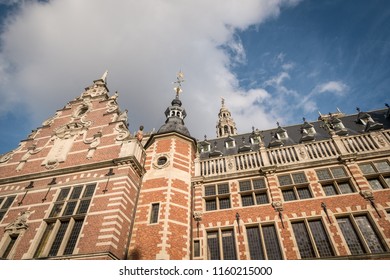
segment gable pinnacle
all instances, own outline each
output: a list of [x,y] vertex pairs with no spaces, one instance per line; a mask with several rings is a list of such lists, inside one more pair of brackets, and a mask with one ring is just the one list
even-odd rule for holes
[[106,70],[103,74],[101,78],[101,79],[105,84],[106,82],[107,77],[108,73],[108,70]]

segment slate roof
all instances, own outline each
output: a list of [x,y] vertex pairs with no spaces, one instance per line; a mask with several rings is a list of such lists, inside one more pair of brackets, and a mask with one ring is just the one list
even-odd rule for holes
[[[252,144],[250,138],[254,136],[254,132],[251,132],[227,137],[212,139],[208,139],[198,142],[198,146],[201,147],[210,144],[210,151],[200,153],[200,159],[206,159],[212,157],[231,155],[252,150],[255,151],[259,149],[259,144]],[[348,136],[366,133],[366,125],[362,124],[358,119],[358,115],[362,116],[362,111],[358,114],[346,115],[338,117],[342,122],[348,132]],[[302,135],[301,131],[304,121],[300,124],[282,127],[287,133],[289,138],[281,140],[284,146],[289,146],[301,143]],[[363,113],[370,115],[374,122],[383,124],[383,129],[390,129],[390,108],[386,108]],[[324,126],[325,122],[321,120],[318,120],[313,122],[309,122],[314,128],[316,132],[314,136],[314,141],[326,140],[332,138],[328,131]],[[269,148],[271,140],[275,139],[271,136],[280,128],[278,127],[261,131],[263,138],[264,146]],[[230,148],[226,148],[225,141],[235,141],[235,146]]]

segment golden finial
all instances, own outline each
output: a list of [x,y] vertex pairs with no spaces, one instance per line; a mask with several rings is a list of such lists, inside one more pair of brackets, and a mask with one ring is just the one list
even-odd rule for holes
[[177,98],[182,91],[181,87],[183,82],[185,81],[184,79],[184,75],[182,71],[181,72],[181,69],[177,75],[177,80],[173,83],[178,85],[174,89],[174,91],[176,92],[176,96]]

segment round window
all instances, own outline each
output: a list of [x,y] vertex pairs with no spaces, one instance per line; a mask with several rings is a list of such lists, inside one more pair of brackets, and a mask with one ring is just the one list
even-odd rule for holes
[[162,156],[158,158],[157,161],[157,165],[160,166],[161,166],[167,163],[167,159],[168,160],[166,156]]

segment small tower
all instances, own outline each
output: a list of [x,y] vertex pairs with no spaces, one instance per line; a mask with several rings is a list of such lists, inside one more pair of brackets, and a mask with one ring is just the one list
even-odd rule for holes
[[143,178],[135,221],[135,225],[129,249],[129,258],[142,260],[161,259],[173,259],[180,260],[191,259],[191,235],[192,211],[191,207],[192,195],[192,187],[191,182],[193,165],[197,149],[196,140],[192,138],[184,123],[186,114],[179,96],[184,75],[180,72],[177,79],[176,95],[171,104],[165,111],[166,121],[155,134],[151,135],[145,145],[146,152],[148,160],[145,164],[146,173]]
[[221,108],[219,112],[218,117],[219,118],[216,126],[217,138],[228,137],[226,136],[233,135],[237,135],[237,130],[236,125],[232,117],[230,112],[225,106],[225,102],[224,98],[221,98]]

